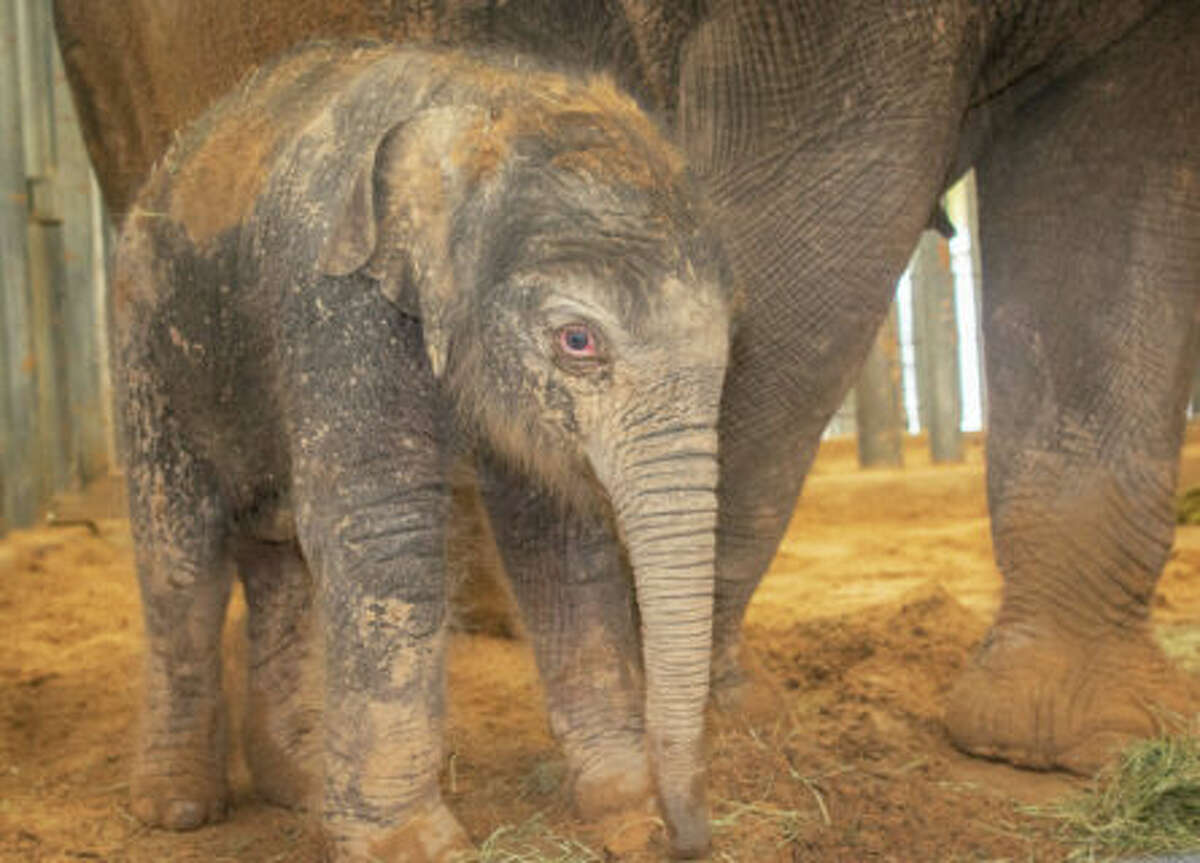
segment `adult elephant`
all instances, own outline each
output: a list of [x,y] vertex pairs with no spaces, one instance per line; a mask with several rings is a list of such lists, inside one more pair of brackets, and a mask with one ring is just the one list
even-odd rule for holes
[[[726,692],[739,682],[738,642],[743,612],[781,537],[826,423],[847,390],[889,303],[893,286],[946,184],[972,164],[979,177],[985,291],[983,317],[989,389],[988,491],[998,565],[1006,581],[1001,611],[949,700],[946,722],[955,741],[969,751],[1032,766],[1092,771],[1118,743],[1156,731],[1159,705],[1181,714],[1197,707],[1196,683],[1169,666],[1150,636],[1147,611],[1173,536],[1171,504],[1189,382],[1197,361],[1200,270],[1200,7],[1194,0],[1061,2],[842,0],[440,0],[211,0],[187,2],[56,0],[56,18],[66,61],[106,198],[117,215],[175,130],[259,60],[304,37],[366,33],[396,39],[514,44],[561,61],[607,69],[672,131],[708,192],[745,298],[723,397],[714,683]],[[635,613],[610,527],[563,513],[495,465],[480,464],[482,487],[548,689],[551,721],[576,771],[581,808],[600,809],[644,787]]]

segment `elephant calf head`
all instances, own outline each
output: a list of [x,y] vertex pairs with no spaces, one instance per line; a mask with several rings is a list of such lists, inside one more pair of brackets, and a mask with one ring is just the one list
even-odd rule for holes
[[634,103],[605,79],[586,80],[451,55],[432,55],[426,97],[398,121],[375,130],[342,183],[319,266],[331,277],[365,272],[398,304],[420,320],[429,363],[454,399],[459,415],[493,451],[575,506],[594,505],[596,483],[606,492],[633,569],[642,625],[649,757],[675,852],[699,854],[709,845],[701,747],[708,678],[715,550],[718,408],[729,343],[730,281],[678,153]]

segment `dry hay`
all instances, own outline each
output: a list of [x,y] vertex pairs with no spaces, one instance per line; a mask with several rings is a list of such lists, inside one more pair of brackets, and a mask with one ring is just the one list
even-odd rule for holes
[[1200,487],[1193,487],[1180,494],[1176,503],[1176,523],[1183,525],[1195,525],[1200,524]]
[[1101,861],[1127,859],[1132,855],[1167,855],[1200,851],[1200,739],[1193,734],[1188,736],[1172,736],[1138,742],[1128,747],[1115,764],[1101,772],[1091,788],[1050,806],[1037,809],[1037,813],[1060,819],[1063,839],[1075,847],[1068,857],[1068,861]]

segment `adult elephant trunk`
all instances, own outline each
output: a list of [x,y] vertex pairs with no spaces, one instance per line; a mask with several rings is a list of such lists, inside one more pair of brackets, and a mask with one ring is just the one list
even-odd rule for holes
[[619,531],[625,543],[633,571],[640,619],[646,689],[645,708],[646,736],[650,766],[675,857],[694,857],[706,854],[710,842],[703,747],[704,715],[709,685],[717,510],[717,437],[714,406],[712,422],[699,425],[685,421],[651,430],[626,433],[627,444],[609,459],[594,459],[601,482],[609,489]]

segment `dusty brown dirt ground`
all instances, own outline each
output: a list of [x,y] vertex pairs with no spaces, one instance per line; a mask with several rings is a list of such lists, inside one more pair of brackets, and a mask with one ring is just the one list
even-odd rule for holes
[[[859,471],[848,441],[824,447],[785,542],[748,615],[747,642],[755,681],[749,701],[738,713],[712,714],[711,790],[715,823],[714,861],[820,860],[1061,860],[1066,850],[1053,840],[1053,824],[1021,810],[1078,788],[1081,783],[1060,774],[1027,772],[962,756],[950,746],[939,723],[942,698],[997,603],[1000,584],[992,563],[979,443],[970,445],[966,465],[933,468],[917,443],[910,446],[905,470]],[[126,797],[142,642],[127,523],[103,518],[96,533],[78,525],[15,532],[0,542],[0,861],[284,861],[314,859],[315,849],[305,817],[256,802],[235,750],[230,821],[182,835],[149,830],[131,818]],[[474,838],[482,842],[499,829],[511,854],[530,844],[543,851],[494,859],[654,860],[662,845],[634,854],[615,853],[572,818],[565,804],[562,759],[549,736],[529,648],[519,641],[459,635],[452,645],[446,795]],[[1200,527],[1180,528],[1154,612],[1159,634],[1177,660],[1200,673]],[[1200,484],[1200,432],[1192,430],[1180,484]],[[554,836],[579,841],[592,850],[569,858],[551,854]]]

